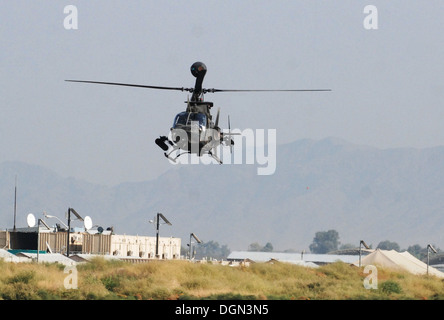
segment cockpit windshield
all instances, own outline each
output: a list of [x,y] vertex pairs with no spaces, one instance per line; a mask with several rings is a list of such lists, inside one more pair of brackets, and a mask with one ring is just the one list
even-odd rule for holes
[[203,113],[194,113],[182,112],[178,114],[177,114],[174,121],[173,126],[174,129],[178,125],[191,125],[191,121],[195,121],[199,122],[199,126],[201,127],[205,127],[206,125],[207,118],[206,117]]

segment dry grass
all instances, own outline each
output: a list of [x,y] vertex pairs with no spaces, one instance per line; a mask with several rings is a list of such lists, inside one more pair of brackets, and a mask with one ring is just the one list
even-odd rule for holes
[[63,266],[52,264],[21,263],[17,264],[0,261],[0,299],[74,299],[78,300],[91,299],[152,299],[156,300],[179,299],[252,299],[257,300],[274,299],[317,299],[321,300],[366,299],[444,299],[444,282],[436,277],[416,276],[405,272],[395,271],[378,268],[378,289],[365,289],[363,283],[366,276],[362,269],[342,263],[335,263],[314,269],[283,263],[268,264],[264,263],[252,264],[248,267],[233,267],[216,264],[194,264],[187,261],[157,261],[141,264],[131,264],[101,259],[96,259],[90,263],[77,266],[78,276],[78,289],[64,289],[64,280],[67,275]]

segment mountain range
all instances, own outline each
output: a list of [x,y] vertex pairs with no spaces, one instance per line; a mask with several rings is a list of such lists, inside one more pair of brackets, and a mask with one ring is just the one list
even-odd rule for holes
[[[62,177],[48,168],[26,163],[9,161],[0,164],[0,229],[13,229],[15,180],[17,179],[17,227],[26,227],[26,214],[31,213],[43,219],[43,211],[65,220],[65,213],[70,206],[83,216],[90,216],[95,224],[106,228],[112,225],[116,234],[156,235],[155,225],[149,222],[160,211],[173,225],[160,225],[160,236],[180,237],[184,246],[193,231],[203,241],[213,240],[234,250],[246,250],[250,244],[256,242],[263,245],[270,241],[275,250],[307,250],[317,232],[335,229],[339,234],[341,243],[359,246],[360,239],[376,247],[379,242],[386,240],[397,242],[403,249],[416,243],[424,247],[428,244],[444,247],[444,147],[383,149],[353,144],[334,137],[320,140],[301,140],[277,146],[275,173],[270,175],[258,175],[256,164],[194,164],[174,166],[156,179],[142,182],[128,182],[113,186],[103,186],[72,178]],[[46,219],[49,224],[56,224],[58,220]],[[74,222],[73,226],[82,226],[81,222]]]

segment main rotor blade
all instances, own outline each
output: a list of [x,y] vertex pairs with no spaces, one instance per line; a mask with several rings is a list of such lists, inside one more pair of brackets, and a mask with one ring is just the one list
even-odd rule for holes
[[130,84],[124,83],[104,82],[94,81],[74,80],[66,80],[64,81],[71,82],[87,83],[100,84],[108,85],[125,86],[133,87],[148,88],[152,89],[171,90],[186,91],[193,92],[194,88],[174,87],[153,86],[146,85]]
[[320,91],[333,91],[330,89],[292,89],[284,90],[286,89],[280,90],[281,89],[274,90],[270,90],[266,89],[262,90],[246,90],[226,89],[217,89],[211,88],[213,89],[203,89],[204,94],[205,93],[210,92],[210,93],[221,92],[301,92]]
[[[154,86],[123,83],[107,82],[96,81],[74,80],[64,80],[70,82],[87,83],[109,85],[122,86],[135,87],[155,89],[166,90],[187,91],[193,93],[195,88],[174,87]],[[272,90],[266,89],[252,90],[246,89],[248,90],[228,89],[218,89],[213,88],[209,89],[202,89],[203,93],[228,92],[303,92],[326,91],[333,91],[330,89],[282,89]]]

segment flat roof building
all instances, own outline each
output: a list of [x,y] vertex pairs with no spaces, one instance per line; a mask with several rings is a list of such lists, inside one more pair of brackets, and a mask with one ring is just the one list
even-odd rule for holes
[[[156,237],[133,235],[120,235],[108,233],[100,233],[80,232],[70,232],[70,255],[78,253],[85,254],[108,255],[119,257],[133,257],[147,259],[155,259],[157,241]],[[50,230],[40,227],[39,233],[36,226],[33,228],[19,228],[16,232],[10,231],[0,231],[0,248],[8,250],[39,250],[46,252],[66,254],[67,238],[67,232],[62,232]],[[173,237],[159,237],[158,244],[158,258],[163,259],[180,259],[181,239]]]

